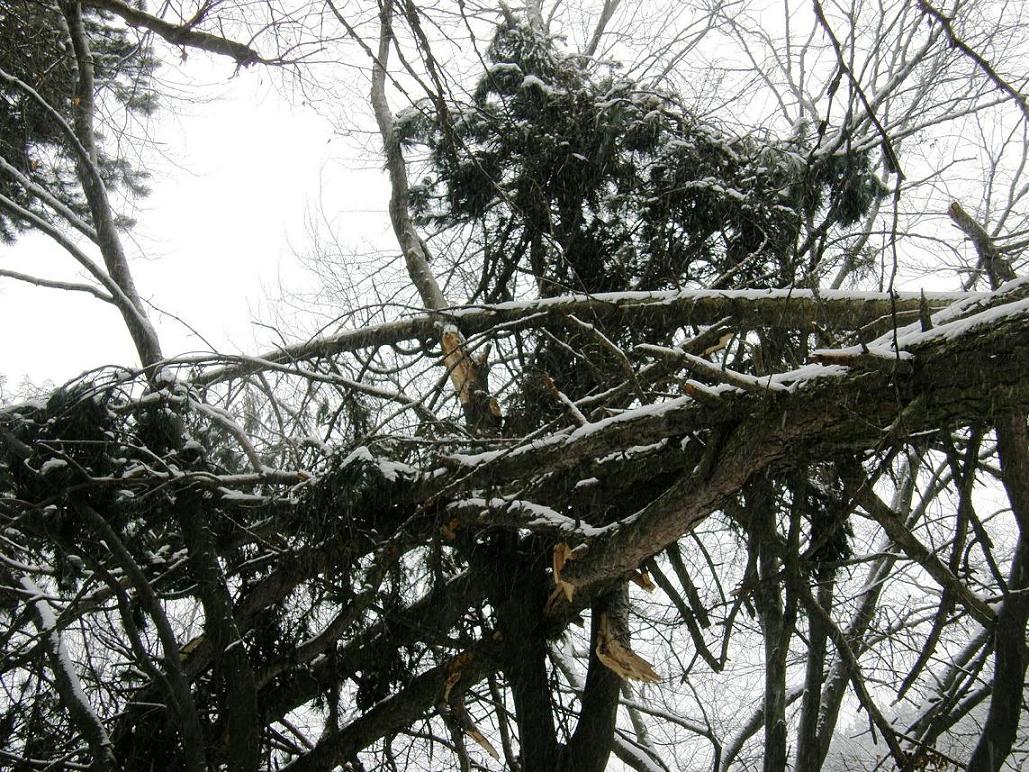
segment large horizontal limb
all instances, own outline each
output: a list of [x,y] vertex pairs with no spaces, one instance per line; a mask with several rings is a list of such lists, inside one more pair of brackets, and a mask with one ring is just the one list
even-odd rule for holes
[[803,463],[806,458],[829,457],[843,449],[874,450],[899,442],[912,435],[958,424],[987,424],[1029,400],[1029,304],[1018,300],[1002,315],[997,308],[983,313],[979,324],[965,319],[963,329],[930,331],[910,349],[911,374],[901,379],[881,370],[848,372],[816,379],[790,392],[736,393],[727,396],[721,425],[708,440],[709,457],[654,502],[593,541],[588,555],[576,561],[562,578],[585,590],[597,591],[635,569],[641,561],[671,543],[738,491],[751,475],[774,464]]
[[899,293],[895,294],[830,290],[817,291],[796,289],[790,290],[742,290],[730,291],[692,290],[657,292],[629,292],[576,295],[474,307],[458,307],[343,332],[277,350],[244,362],[206,371],[193,380],[202,387],[262,370],[269,365],[278,365],[415,340],[433,339],[438,323],[454,322],[466,336],[481,333],[496,327],[524,326],[529,327],[563,326],[569,316],[604,322],[660,323],[670,328],[685,324],[710,325],[727,318],[744,327],[768,327],[811,331],[819,327],[838,330],[860,329],[884,320],[910,320],[926,309],[937,310],[962,299],[986,296],[973,293]]
[[200,30],[194,28],[195,21],[179,24],[171,23],[120,0],[85,0],[84,5],[113,13],[121,18],[130,26],[145,29],[158,35],[171,44],[199,49],[212,53],[231,57],[238,65],[243,66],[263,61],[262,57],[248,45]]
[[[772,454],[781,458],[787,445],[793,457],[800,450],[831,455],[843,449],[878,447],[911,434],[953,423],[981,423],[998,414],[1001,405],[1018,405],[1029,398],[1029,310],[1029,302],[1017,287],[1012,302],[991,304],[977,313],[950,319],[925,332],[903,331],[898,352],[879,346],[867,356],[827,357],[834,364],[812,365],[761,379],[769,388],[744,390],[725,384],[687,384],[693,394],[630,410],[574,429],[533,439],[515,448],[440,457],[449,474],[430,468],[407,492],[393,485],[392,495],[423,500],[446,491],[453,497],[459,490],[535,479],[540,475],[574,471],[595,460],[697,432],[735,429],[744,421],[753,432],[757,421],[782,424],[771,434],[784,445]],[[763,430],[747,438],[755,446]]]

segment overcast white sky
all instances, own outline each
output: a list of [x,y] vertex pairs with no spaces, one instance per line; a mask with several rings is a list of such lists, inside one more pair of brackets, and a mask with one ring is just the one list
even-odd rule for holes
[[[151,195],[139,202],[138,224],[125,243],[132,251],[132,266],[140,294],[161,310],[181,317],[220,350],[253,352],[270,338],[251,322],[268,316],[268,299],[280,295],[280,284],[297,289],[312,281],[296,261],[294,252],[305,249],[305,217],[321,205],[336,222],[341,239],[359,249],[363,244],[389,244],[386,180],[376,156],[362,157],[354,143],[335,134],[328,120],[282,97],[271,84],[268,72],[256,68],[234,75],[233,63],[195,56],[180,69],[162,68],[161,77],[174,80],[208,100],[198,104],[172,103],[162,110],[150,128],[160,153],[149,153],[145,165],[152,172]],[[118,312],[88,295],[37,288],[4,279],[0,284],[0,367],[8,393],[26,377],[36,384],[65,381],[85,370],[104,364],[137,364],[134,351]],[[73,280],[81,276],[70,257],[44,237],[26,234],[14,246],[0,245],[0,266],[38,275]],[[170,315],[153,311],[166,356],[208,348]]]

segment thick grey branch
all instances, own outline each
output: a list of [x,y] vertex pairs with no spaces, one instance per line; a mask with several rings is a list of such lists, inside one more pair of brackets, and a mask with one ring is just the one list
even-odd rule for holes
[[248,45],[192,28],[190,24],[182,25],[173,24],[119,0],[83,0],[86,5],[113,13],[120,17],[130,26],[145,29],[158,35],[171,44],[193,48],[232,58],[238,65],[243,66],[265,61],[255,50]]

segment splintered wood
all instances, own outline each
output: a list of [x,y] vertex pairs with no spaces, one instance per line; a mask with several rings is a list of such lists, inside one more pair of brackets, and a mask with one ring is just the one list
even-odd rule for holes
[[474,655],[470,652],[463,652],[452,659],[447,667],[448,676],[445,682],[443,700],[448,704],[453,719],[455,719],[463,732],[470,737],[495,760],[500,760],[499,754],[495,748],[471,720],[465,708],[463,690],[459,690],[458,694],[453,694],[454,688],[461,679],[464,670],[471,662]]
[[465,732],[496,761],[500,761],[500,755],[496,749],[474,724],[469,722],[464,728]]
[[456,330],[448,329],[442,333],[441,339],[444,357],[444,364],[448,368],[452,382],[462,404],[470,403],[472,399],[472,394],[477,386],[477,373],[474,363],[469,356],[465,353],[462,338]]
[[473,655],[469,652],[463,652],[451,660],[447,667],[448,675],[444,687],[444,701],[449,702],[452,690],[459,681],[462,675],[464,668],[471,662]]
[[485,376],[488,347],[479,358],[473,358],[467,353],[464,340],[459,331],[449,325],[441,334],[441,340],[444,363],[450,374],[451,381],[462,405],[469,415],[477,416],[472,422],[479,425],[480,430],[484,427],[499,428],[502,412],[496,399],[489,395]]
[[566,601],[571,602],[574,596],[575,586],[571,582],[564,580],[561,576],[561,572],[568,561],[576,559],[577,555],[567,543],[561,542],[555,546],[552,555],[552,563],[553,575],[555,586],[555,595],[559,592],[564,595]]
[[649,593],[655,592],[656,587],[647,571],[636,570],[631,577],[631,580],[637,585]]
[[650,683],[658,683],[661,679],[650,663],[619,642],[612,633],[607,615],[602,613],[596,641],[596,653],[601,663],[617,674],[622,680],[637,680]]

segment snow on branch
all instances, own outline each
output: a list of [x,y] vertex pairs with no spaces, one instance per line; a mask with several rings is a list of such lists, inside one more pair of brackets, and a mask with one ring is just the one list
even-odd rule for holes
[[520,323],[533,327],[562,325],[570,315],[584,315],[594,321],[660,319],[668,326],[687,324],[710,325],[728,318],[751,327],[812,330],[817,325],[840,330],[861,329],[878,322],[888,324],[895,316],[901,320],[916,317],[925,302],[935,311],[961,300],[983,300],[989,293],[889,293],[825,290],[784,289],[780,290],[692,290],[603,293],[592,295],[573,295],[479,306],[455,307],[339,333],[270,352],[250,360],[203,372],[192,380],[195,385],[211,385],[262,370],[270,365],[294,364],[299,361],[438,336],[439,324],[453,323],[466,335],[484,332],[499,326]]
[[107,770],[118,770],[118,763],[113,750],[113,745],[103,725],[92,708],[79,680],[57,628],[57,618],[42,589],[28,575],[19,578],[20,587],[28,594],[28,602],[32,609],[34,622],[40,636],[40,644],[46,653],[60,699],[75,724],[85,737],[93,757],[94,769]]
[[86,5],[113,13],[120,17],[130,26],[145,29],[158,35],[171,44],[203,50],[207,52],[230,57],[240,66],[245,66],[259,62],[267,61],[248,45],[217,35],[195,29],[196,19],[181,25],[173,24],[119,0],[87,0]]

